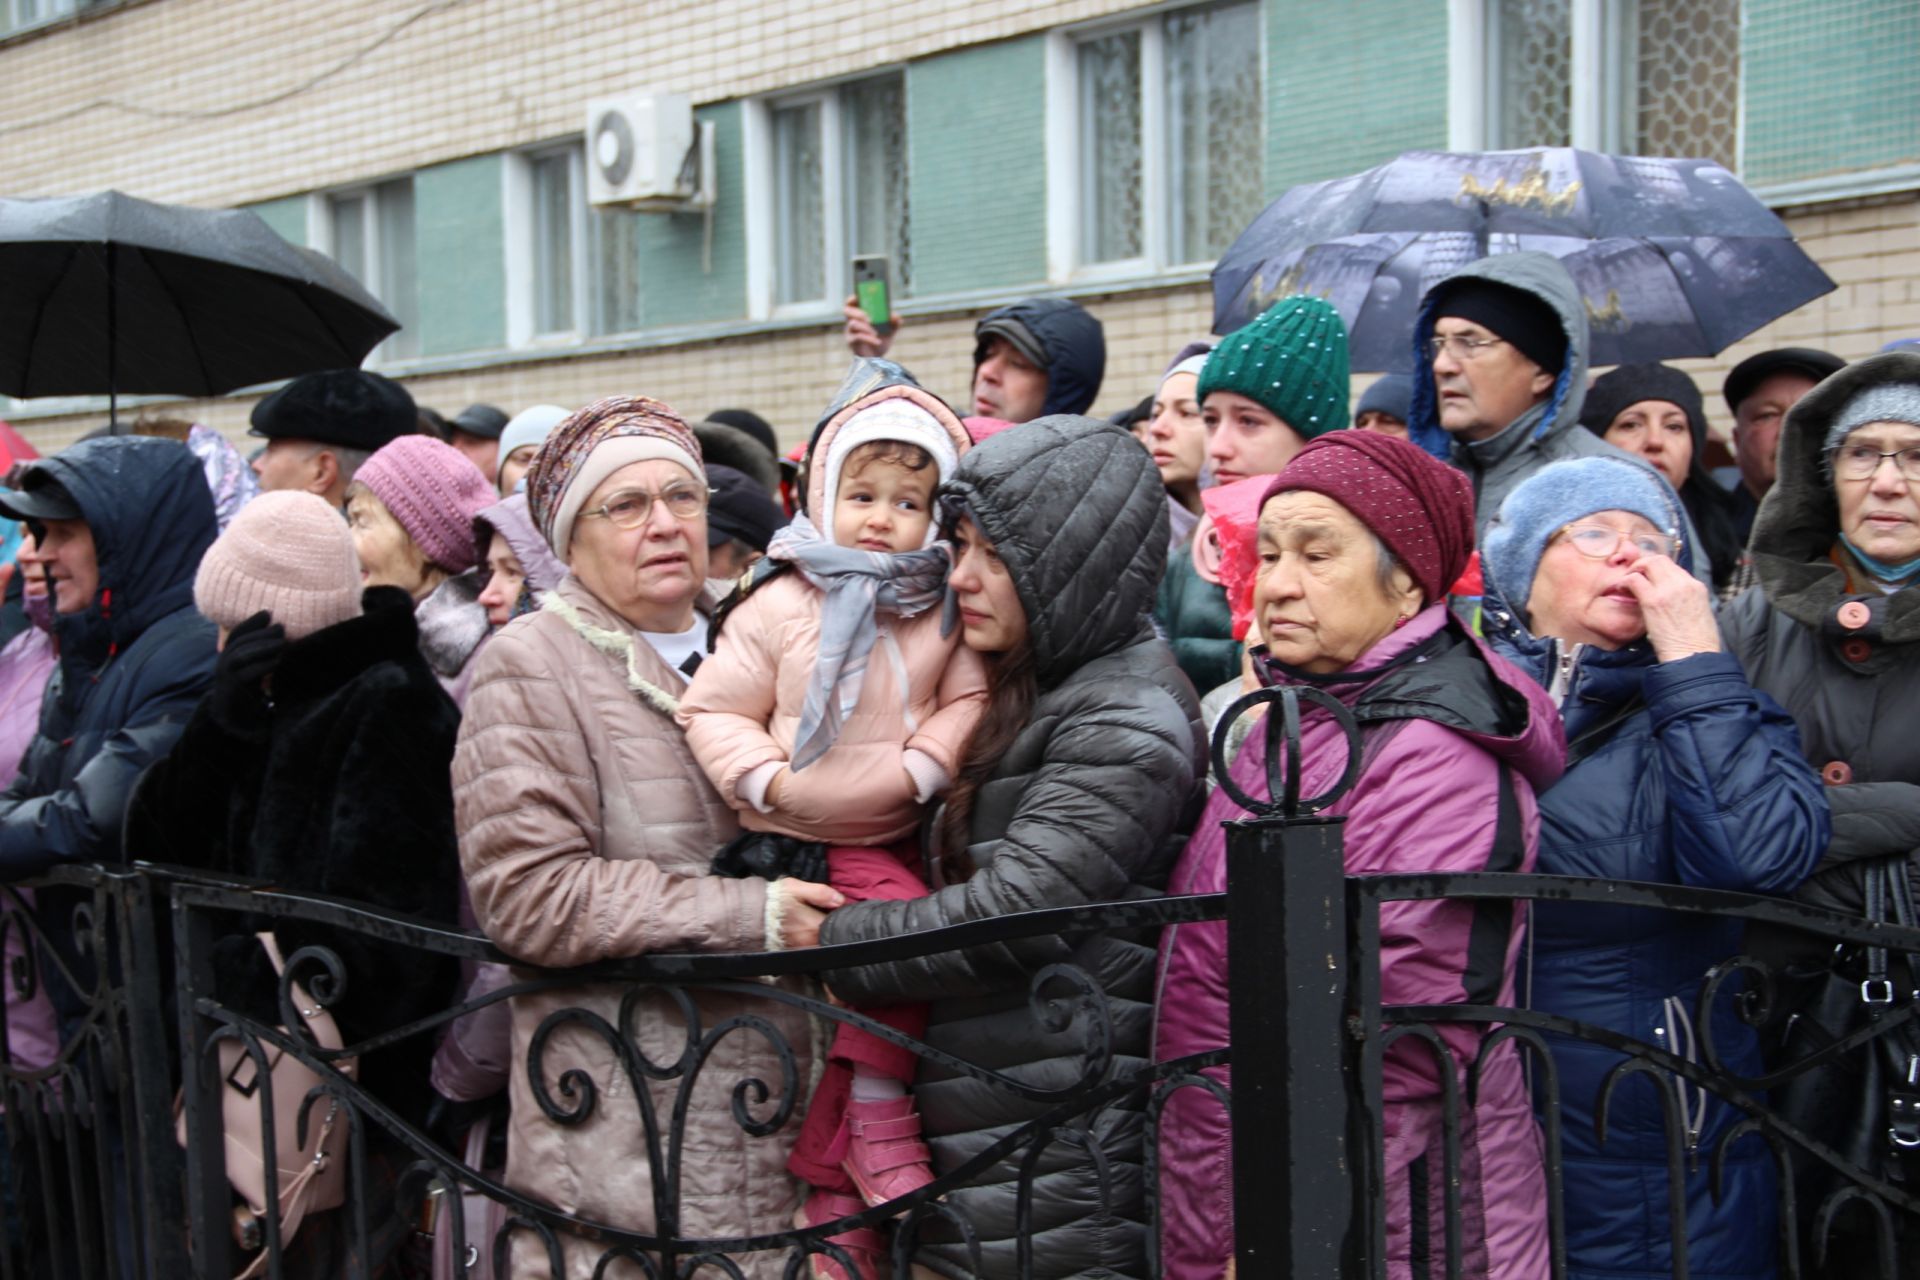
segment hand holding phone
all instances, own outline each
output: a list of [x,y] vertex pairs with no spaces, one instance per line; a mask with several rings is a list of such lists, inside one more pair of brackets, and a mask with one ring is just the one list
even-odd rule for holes
[[884,255],[861,255],[851,259],[855,292],[843,308],[847,318],[846,335],[849,346],[856,356],[885,356],[900,322],[891,309],[889,259]]

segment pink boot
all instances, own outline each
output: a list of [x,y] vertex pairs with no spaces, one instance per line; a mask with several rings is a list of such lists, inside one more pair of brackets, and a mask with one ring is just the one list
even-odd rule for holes
[[934,1180],[929,1151],[920,1137],[922,1124],[911,1094],[900,1098],[874,1102],[848,1101],[846,1114],[847,1152],[842,1165],[870,1208],[917,1191]]
[[[810,1260],[815,1280],[886,1280],[891,1274],[884,1237],[877,1229],[861,1228],[827,1238],[831,1243],[840,1247],[851,1259],[858,1272],[857,1276],[850,1275],[845,1267],[827,1255],[813,1255]],[[808,1227],[857,1214],[869,1207],[856,1197],[816,1189],[809,1196],[798,1216],[798,1225]]]

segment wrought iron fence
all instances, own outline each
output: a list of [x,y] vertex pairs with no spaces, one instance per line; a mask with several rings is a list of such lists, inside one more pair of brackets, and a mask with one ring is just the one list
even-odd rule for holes
[[[1079,1153],[1114,1210],[1159,1228],[1156,1131],[1175,1090],[1202,1090],[1232,1115],[1238,1276],[1387,1276],[1382,1067],[1396,1041],[1425,1042],[1438,1065],[1448,1226],[1433,1246],[1433,1274],[1470,1275],[1459,1232],[1460,1126],[1474,1113],[1479,1072],[1494,1053],[1525,1053],[1542,1113],[1552,1275],[1565,1273],[1558,1080],[1549,1036],[1597,1044],[1620,1056],[1603,1094],[1642,1076],[1661,1092],[1673,1184],[1688,1175],[1680,1083],[1738,1111],[1740,1122],[1705,1159],[1716,1174],[1737,1142],[1765,1143],[1781,1171],[1780,1274],[1900,1275],[1920,1204],[1905,1176],[1904,1129],[1848,1151],[1792,1122],[1767,1096],[1795,1079],[1920,1033],[1920,1007],[1904,954],[1920,954],[1920,933],[1741,894],[1538,875],[1345,876],[1340,822],[1317,815],[1332,798],[1294,796],[1280,771],[1254,819],[1229,829],[1229,892],[1031,912],[858,946],[760,955],[659,956],[578,970],[515,969],[512,985],[356,1043],[329,1049],[311,1035],[305,1013],[347,1000],[346,969],[333,946],[308,946],[287,957],[270,1017],[251,1016],[216,999],[214,953],[220,937],[291,921],[400,946],[425,960],[504,961],[484,939],[336,901],[153,868],[67,870],[38,884],[31,905],[11,889],[1,926],[27,944],[9,965],[9,1012],[56,988],[56,1052],[42,1063],[6,1042],[7,1191],[2,1275],[224,1279],[258,1247],[262,1275],[310,1274],[298,1246],[322,1226],[341,1241],[329,1274],[371,1275],[393,1224],[418,1221],[432,1204],[457,1276],[504,1275],[516,1249],[524,1272],[685,1278],[807,1275],[815,1259],[858,1265],[828,1239],[856,1227],[892,1225],[892,1275],[1048,1276],[1047,1244],[1032,1231],[1033,1185],[1044,1160]],[[1873,1015],[1837,1041],[1748,1077],[1725,1062],[1713,1038],[1716,1008],[1757,1026],[1777,1019],[1775,974],[1753,956],[1730,956],[1700,976],[1697,1055],[1527,1008],[1489,1005],[1381,1006],[1379,913],[1383,904],[1430,899],[1576,902],[1594,910],[1654,910],[1780,927],[1871,962]],[[854,1024],[1021,1103],[1026,1117],[914,1195],[831,1222],[753,1237],[709,1238],[685,1232],[686,1109],[651,1099],[689,1096],[729,1041],[752,1038],[770,1068],[720,1082],[746,1140],[768,1141],[797,1122],[809,1049],[778,1030],[795,1010],[816,1025]],[[823,997],[807,980],[843,968],[1044,936],[1141,935],[1170,924],[1228,921],[1232,1045],[1162,1064],[1122,1052],[1113,1009],[1095,979],[1069,964],[1031,975],[1028,1016],[1073,1052],[1073,1079],[1042,1082],[992,1065],[992,1045],[969,1055],[911,1040]],[[539,996],[552,1004],[525,1055],[541,1125],[580,1126],[608,1100],[560,1047],[562,1027],[597,1038],[635,1103],[651,1174],[650,1201],[625,1220],[589,1220],[515,1186],[344,1069],[346,1061],[436,1039],[453,1021],[488,1004]],[[265,1149],[276,1141],[273,1060],[284,1054],[315,1073],[293,1119],[302,1140],[329,1122],[344,1136],[345,1202],[284,1242],[276,1213],[250,1223],[258,1239],[238,1240],[222,1118],[228,1078],[247,1063]],[[964,1192],[992,1168],[1016,1170],[1016,1247],[987,1261]],[[1145,1188],[1124,1186],[1087,1134],[1114,1108],[1137,1108],[1145,1118]],[[636,1030],[664,1007],[686,1028],[672,1049],[647,1053]],[[456,1206],[464,1194],[496,1206],[493,1229],[474,1239]],[[622,993],[616,1018],[569,1000],[586,987]],[[698,1001],[716,993],[734,999],[737,1011],[703,1024]],[[1278,762],[1300,711],[1296,701],[1274,715]],[[1463,1059],[1438,1032],[1469,1027],[1478,1050]],[[1689,1274],[1684,1212],[1672,1239],[1676,1277]],[[264,1161],[264,1203],[279,1203],[277,1163]],[[1231,1088],[1207,1071],[1239,1061]],[[1809,1169],[1831,1184],[1806,1202]],[[1854,1250],[1841,1271],[1833,1243]]]

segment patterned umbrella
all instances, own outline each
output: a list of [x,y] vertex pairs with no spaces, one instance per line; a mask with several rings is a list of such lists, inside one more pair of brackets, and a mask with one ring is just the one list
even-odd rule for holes
[[1560,257],[1585,297],[1592,333],[1591,364],[1602,365],[1716,354],[1752,331],[1836,287],[1795,242],[1784,224],[1722,166],[1709,160],[1605,155],[1568,148],[1479,153],[1413,152],[1354,176],[1294,187],[1263,211],[1225,253],[1212,273],[1216,332],[1227,333],[1249,322],[1280,296],[1306,291],[1329,299],[1348,326],[1355,371],[1405,371],[1411,363],[1411,335],[1420,298],[1431,285],[1460,266],[1490,254],[1538,249]]

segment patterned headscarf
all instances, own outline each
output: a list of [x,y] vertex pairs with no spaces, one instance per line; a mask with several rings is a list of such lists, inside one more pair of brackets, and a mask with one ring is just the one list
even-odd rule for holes
[[574,519],[595,488],[614,471],[633,462],[658,457],[681,464],[696,478],[705,477],[700,446],[690,427],[671,407],[650,397],[607,397],[581,408],[554,427],[539,450],[526,477],[526,489],[532,521],[562,560],[566,560]]

